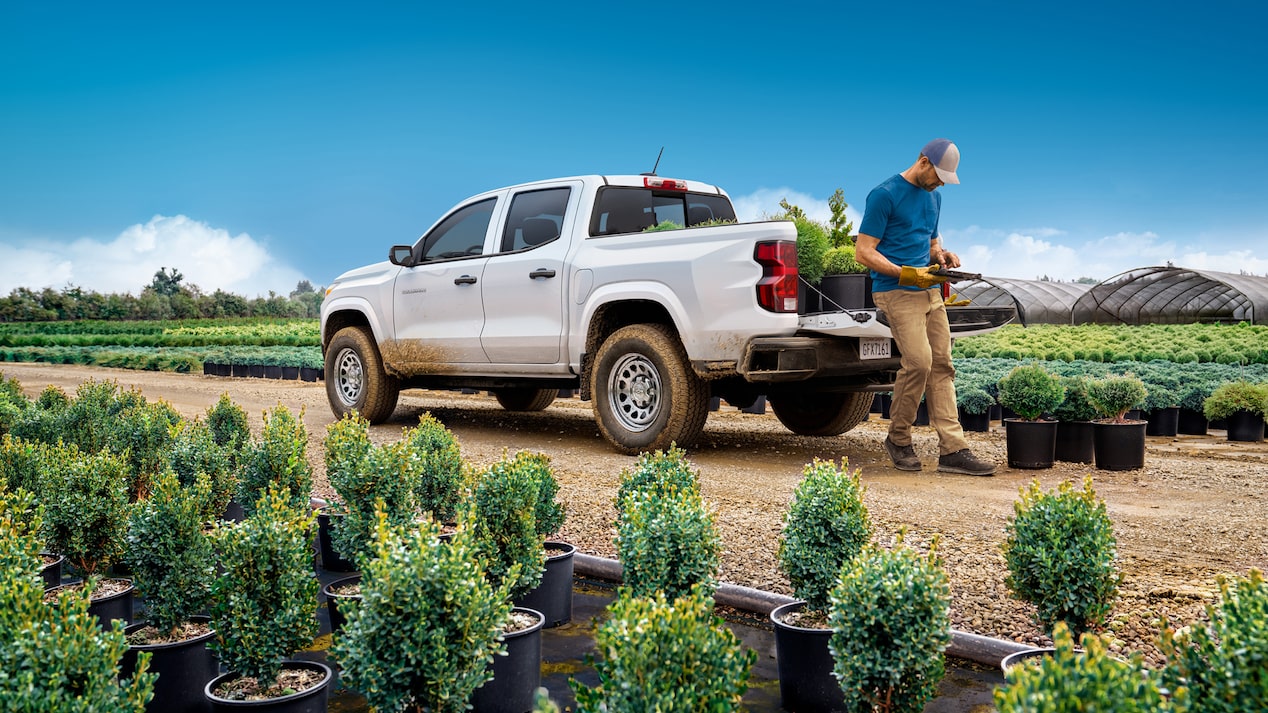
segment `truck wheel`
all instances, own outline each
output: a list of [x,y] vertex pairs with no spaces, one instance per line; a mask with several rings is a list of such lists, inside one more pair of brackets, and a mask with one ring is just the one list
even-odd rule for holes
[[494,391],[495,397],[500,405],[507,411],[520,412],[533,412],[543,410],[553,403],[559,392],[558,388],[541,389],[531,388],[505,388]]
[[348,412],[355,410],[372,424],[384,423],[392,414],[396,407],[400,389],[400,381],[386,374],[381,357],[368,330],[362,327],[345,327],[337,332],[327,347],[325,365],[325,381],[328,400],[335,416],[341,418]]
[[845,392],[841,393],[807,393],[768,397],[768,402],[777,418],[787,429],[799,435],[822,437],[834,436],[847,432],[866,419],[871,407],[873,396],[872,392]]
[[598,350],[591,376],[591,390],[596,421],[604,437],[624,453],[632,455],[651,450],[667,450],[673,443],[685,448],[695,442],[703,429],[708,413],[708,388],[691,368],[684,350],[676,337],[666,326],[648,324],[637,324],[621,328],[608,337]]

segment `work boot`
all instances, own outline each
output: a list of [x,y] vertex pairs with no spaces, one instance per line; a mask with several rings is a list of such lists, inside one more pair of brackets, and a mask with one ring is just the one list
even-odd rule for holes
[[906,471],[918,471],[922,470],[922,464],[915,454],[912,445],[900,446],[894,443],[887,434],[884,442],[884,446],[886,451],[894,463],[895,468]]
[[979,459],[967,448],[952,453],[940,456],[937,470],[943,472],[956,473],[979,476],[988,476],[993,475],[996,469],[995,465]]

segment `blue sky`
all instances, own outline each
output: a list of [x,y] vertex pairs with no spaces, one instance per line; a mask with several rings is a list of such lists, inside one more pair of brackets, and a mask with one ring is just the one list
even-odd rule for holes
[[944,187],[942,230],[947,247],[961,254],[965,268],[1000,277],[1106,278],[1133,267],[1163,264],[1268,274],[1268,218],[1262,178],[1268,175],[1268,82],[1263,79],[1265,4],[1224,0],[1185,5],[1126,2],[803,3],[423,3],[95,3],[10,0],[0,4],[0,295],[20,285],[138,293],[160,266],[174,267],[206,291],[220,288],[248,295],[290,291],[300,278],[323,286],[346,269],[385,258],[389,245],[411,242],[453,203],[487,189],[537,179],[588,173],[636,173],[650,169],[663,145],[659,174],[719,184],[731,194],[744,218],[775,211],[782,196],[826,218],[826,200],[838,186],[860,211],[870,188],[910,165],[926,140],[945,135],[961,148],[960,185]]

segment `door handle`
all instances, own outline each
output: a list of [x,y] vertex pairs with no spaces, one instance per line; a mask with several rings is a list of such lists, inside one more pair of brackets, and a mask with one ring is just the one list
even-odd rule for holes
[[477,282],[477,278],[473,276],[469,275],[464,275],[454,279],[454,284],[457,285],[470,284],[474,284]]
[[543,278],[552,278],[556,275],[556,271],[552,269],[540,268],[529,273],[530,279]]

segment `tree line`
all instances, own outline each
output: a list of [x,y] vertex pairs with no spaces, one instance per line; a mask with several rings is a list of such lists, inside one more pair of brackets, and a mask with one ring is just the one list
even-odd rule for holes
[[325,290],[316,288],[307,280],[301,280],[287,296],[273,292],[251,299],[218,289],[207,294],[196,285],[185,284],[183,276],[177,269],[162,267],[138,295],[113,293],[106,294],[70,285],[58,291],[48,287],[38,291],[24,287],[16,288],[6,297],[0,297],[0,322],[58,321],[63,320],[149,320],[266,317],[317,318]]

